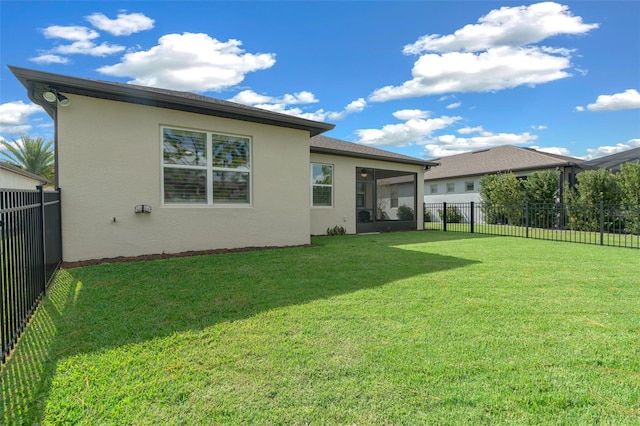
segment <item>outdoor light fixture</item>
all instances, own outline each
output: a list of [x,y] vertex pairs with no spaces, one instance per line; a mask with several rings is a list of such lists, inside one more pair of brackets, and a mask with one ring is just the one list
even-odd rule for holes
[[140,205],[136,205],[135,208],[135,213],[145,213],[150,214],[152,210],[151,206],[142,204]]
[[366,178],[368,174],[368,170],[364,168],[362,169],[361,170],[361,174],[360,172],[361,177]]
[[47,102],[52,103],[59,102],[61,106],[65,107],[70,105],[70,100],[64,95],[60,93],[57,88],[53,87],[49,87],[48,90],[43,93],[42,96]]

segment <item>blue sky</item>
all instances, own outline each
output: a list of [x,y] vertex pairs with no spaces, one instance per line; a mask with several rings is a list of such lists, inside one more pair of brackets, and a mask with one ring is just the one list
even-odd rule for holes
[[583,158],[593,158],[640,146],[640,1],[567,1],[563,2],[485,1],[286,1],[180,1],[5,1],[0,1],[0,139],[15,140],[22,134],[53,139],[53,123],[43,111],[29,101],[25,90],[6,67],[11,65],[78,77],[140,84],[188,91],[336,124],[328,136],[427,159],[506,144],[528,147]]

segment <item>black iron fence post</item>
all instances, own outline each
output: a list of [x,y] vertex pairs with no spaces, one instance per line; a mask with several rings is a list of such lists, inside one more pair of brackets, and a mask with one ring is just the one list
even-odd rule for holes
[[600,245],[604,245],[604,203],[602,200],[600,203]]
[[443,231],[447,232],[447,215],[447,203],[445,202],[443,202]]
[[529,201],[526,201],[525,204],[525,220],[526,234],[526,238],[529,238]]
[[47,263],[47,257],[46,248],[47,244],[46,233],[46,228],[45,219],[46,221],[45,205],[44,190],[42,185],[39,185],[36,187],[39,193],[40,210],[41,214],[40,227],[42,246],[41,254],[42,270],[42,287],[43,288],[39,289],[43,294],[46,289]]
[[475,204],[472,200],[470,203],[470,232],[473,233],[474,233],[474,223],[475,219],[474,215],[475,211]]
[[58,217],[57,215],[58,220],[57,222],[59,234],[59,238],[57,240],[59,252],[58,250],[58,259],[61,264],[63,257],[63,251],[62,228],[62,193],[61,195],[62,190],[58,187],[56,190],[58,194]]

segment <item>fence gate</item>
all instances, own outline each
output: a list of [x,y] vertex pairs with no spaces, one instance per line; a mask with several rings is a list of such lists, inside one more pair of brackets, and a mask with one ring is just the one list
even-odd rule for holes
[[36,190],[12,190],[0,189],[0,318],[1,322],[0,337],[2,344],[2,364],[14,346],[46,290],[62,260],[61,217],[60,190],[44,192],[41,186]]

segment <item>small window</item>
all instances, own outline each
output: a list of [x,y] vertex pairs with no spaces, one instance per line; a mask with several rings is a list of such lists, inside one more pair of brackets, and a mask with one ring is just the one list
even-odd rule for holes
[[430,184],[430,192],[431,194],[435,194],[438,193],[438,184]]
[[398,190],[397,185],[393,185],[391,189],[390,202],[390,207],[393,208],[398,208]]
[[455,183],[447,183],[446,185],[446,189],[447,193],[451,193],[455,192]]
[[333,165],[327,164],[311,163],[311,185],[312,207],[333,207]]
[[465,189],[467,192],[471,192],[475,191],[475,188],[474,181],[469,181],[465,182]]

